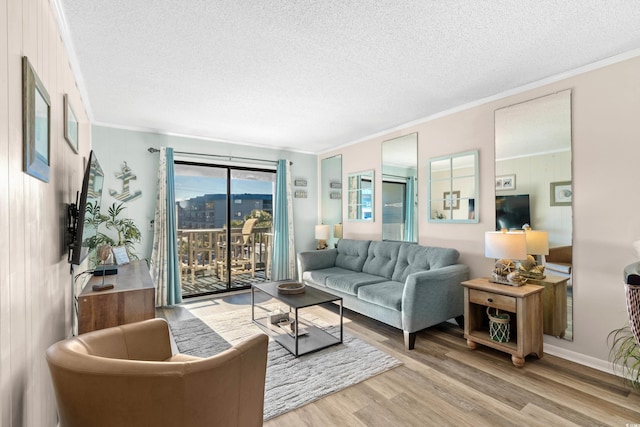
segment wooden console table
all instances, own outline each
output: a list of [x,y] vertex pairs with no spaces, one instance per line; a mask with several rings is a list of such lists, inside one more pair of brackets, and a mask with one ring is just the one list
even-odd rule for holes
[[[470,348],[475,349],[480,344],[511,354],[513,364],[517,367],[523,367],[526,355],[534,353],[540,359],[543,355],[542,292],[544,288],[536,285],[526,285],[517,287],[492,283],[485,278],[478,278],[460,283],[464,288],[464,335]],[[499,342],[491,339],[489,332],[489,321],[486,313],[487,306],[511,313],[511,339],[507,342]]]
[[90,279],[78,297],[78,333],[80,334],[99,329],[155,318],[155,290],[146,261],[142,260],[135,260],[128,264],[119,266],[117,275],[109,275],[105,277],[105,283],[114,283],[114,288],[102,291],[93,291],[92,285],[102,283],[102,276],[95,276]]

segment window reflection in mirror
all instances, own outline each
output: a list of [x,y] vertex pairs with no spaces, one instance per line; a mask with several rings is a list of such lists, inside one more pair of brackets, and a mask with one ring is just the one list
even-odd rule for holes
[[417,132],[382,142],[382,240],[390,240],[414,242],[418,241],[417,222]]
[[[573,324],[572,315],[574,280],[571,270],[572,262],[572,225],[571,114],[571,90],[563,91],[500,109],[495,112],[495,141],[496,201],[513,200],[518,197],[528,199],[528,209],[520,215],[526,215],[532,230],[548,231],[549,255],[538,256],[538,262],[547,262],[545,283],[537,283],[545,286],[545,295],[555,294],[556,302],[544,296],[544,333],[572,340]],[[496,207],[496,221],[500,223],[506,221],[504,213]],[[567,190],[556,196],[554,189]],[[557,198],[563,198],[559,204]],[[559,292],[564,296],[559,299]]]
[[347,189],[348,193],[347,197],[347,212],[349,221],[374,221],[374,170],[369,170],[348,175],[347,184]]
[[322,223],[330,226],[330,238],[327,242],[329,247],[334,247],[339,237],[335,235],[335,231],[341,232],[342,216],[342,155],[338,155],[327,158],[321,160],[321,221]]
[[477,188],[478,180],[478,151],[472,151],[431,159],[429,163],[428,173],[429,177],[428,199],[429,222],[444,222],[477,223],[479,218],[476,208],[478,204]]

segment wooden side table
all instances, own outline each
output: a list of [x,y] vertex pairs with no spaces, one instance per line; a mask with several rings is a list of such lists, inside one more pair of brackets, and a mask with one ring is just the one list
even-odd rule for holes
[[[464,290],[464,335],[470,348],[475,349],[480,344],[511,354],[513,364],[517,367],[524,366],[526,356],[533,353],[540,359],[543,355],[542,292],[545,287],[534,285],[527,285],[516,287],[492,283],[485,278],[476,278],[462,283]],[[487,307],[495,308],[510,313],[510,340],[506,342],[494,341],[489,334],[489,320],[487,314]]]
[[543,302],[543,333],[561,338],[564,337],[568,325],[567,318],[567,284],[570,277],[553,276],[547,275],[545,279],[528,279],[526,283],[543,286],[544,290],[542,294]]

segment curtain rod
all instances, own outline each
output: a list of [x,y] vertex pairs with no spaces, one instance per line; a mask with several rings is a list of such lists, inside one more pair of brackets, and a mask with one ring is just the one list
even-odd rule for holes
[[[254,158],[235,156],[231,156],[211,154],[199,153],[178,151],[174,151],[175,154],[191,155],[198,156],[213,157],[217,158],[230,160],[235,159],[242,160],[255,161],[269,163],[273,164],[277,164],[277,161]],[[147,151],[153,154],[160,151],[159,149],[153,147],[149,147]],[[293,162],[290,161],[289,164],[293,166]]]

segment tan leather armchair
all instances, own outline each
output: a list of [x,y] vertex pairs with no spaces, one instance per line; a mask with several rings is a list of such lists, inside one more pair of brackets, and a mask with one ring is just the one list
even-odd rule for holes
[[53,344],[45,353],[53,381],[61,427],[184,426],[262,426],[268,338],[263,334],[256,335],[236,346],[209,358],[201,358],[180,354],[172,355],[168,325],[164,319],[152,319],[144,321],[91,332]]

